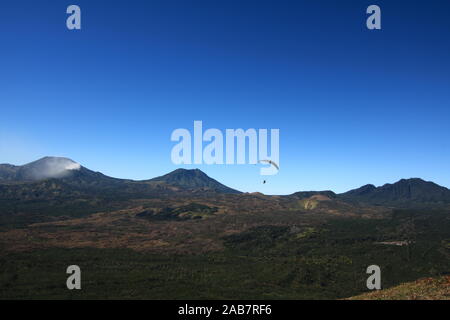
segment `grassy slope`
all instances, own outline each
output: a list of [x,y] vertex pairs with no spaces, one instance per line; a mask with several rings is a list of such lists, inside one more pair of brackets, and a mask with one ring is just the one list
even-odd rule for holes
[[376,291],[349,298],[351,300],[450,300],[450,276],[442,276],[444,277],[432,278],[426,278],[411,282],[405,283],[395,287],[383,290]]

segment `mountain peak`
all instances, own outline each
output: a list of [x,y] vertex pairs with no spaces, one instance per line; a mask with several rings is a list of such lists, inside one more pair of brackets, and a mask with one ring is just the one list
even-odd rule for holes
[[181,187],[190,188],[206,188],[226,193],[240,193],[239,191],[235,190],[224,185],[209,176],[199,169],[185,169],[181,168],[173,171],[165,175],[151,179],[150,181],[165,182],[165,183]]
[[70,159],[61,157],[51,157],[47,156],[33,162],[20,166],[15,166],[6,164],[4,165],[0,165],[0,179],[14,181],[33,181],[54,178],[63,178],[69,176],[71,172],[79,170],[82,168],[80,164]]
[[376,186],[372,184],[367,184],[365,185],[360,187],[356,189],[351,190],[345,193],[346,195],[351,196],[362,196],[366,194],[368,194],[372,192],[376,189]]
[[43,164],[53,166],[65,166],[65,169],[70,170],[76,169],[80,169],[81,165],[71,159],[64,157],[46,156],[27,165],[36,164]]
[[420,178],[409,178],[407,179],[401,179],[395,183],[394,184],[401,183],[418,184],[416,183],[424,184],[428,183],[432,183],[433,182],[426,181]]
[[197,173],[205,174],[204,172],[197,168],[193,169],[191,169],[179,168],[169,173],[189,173],[193,174],[194,173],[199,174]]

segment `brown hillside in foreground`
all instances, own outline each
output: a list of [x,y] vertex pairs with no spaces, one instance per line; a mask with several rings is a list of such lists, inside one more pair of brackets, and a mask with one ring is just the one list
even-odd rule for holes
[[349,300],[450,300],[450,275],[437,278],[428,278],[420,279],[416,281],[402,284],[392,288],[372,292],[349,298]]

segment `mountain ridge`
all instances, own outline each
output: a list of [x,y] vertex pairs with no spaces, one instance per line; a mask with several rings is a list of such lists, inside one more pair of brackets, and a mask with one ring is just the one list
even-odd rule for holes
[[[201,192],[210,191],[222,193],[240,193],[240,191],[227,187],[198,169],[177,169],[165,175],[147,180],[133,180],[114,178],[86,168],[71,159],[58,157],[45,157],[21,166],[16,166],[9,164],[0,164],[0,195],[10,192],[14,196],[21,195],[21,188],[30,191],[26,193],[33,193],[33,189],[46,190],[50,184],[53,189],[66,189],[66,194],[81,193],[88,193],[92,194],[108,192],[108,194],[125,194],[142,197],[167,195],[176,192],[197,191]],[[55,193],[49,190],[45,194]]]
[[377,187],[373,185],[367,185],[339,194],[338,198],[348,201],[371,205],[400,206],[433,203],[442,204],[446,204],[450,203],[450,190],[447,188],[430,181],[426,181],[420,178],[410,178],[408,179],[401,179],[394,183],[387,183],[381,186]]
[[[0,164],[0,185],[4,185],[1,189],[5,192],[5,185],[21,183],[27,184],[32,183],[39,185],[39,189],[46,189],[46,185],[41,182],[48,180],[55,184],[60,184],[59,189],[74,188],[78,191],[89,189],[89,192],[106,191],[115,194],[123,193],[130,195],[134,193],[140,196],[155,196],[177,192],[202,192],[207,191],[221,193],[240,194],[241,192],[231,188],[210,177],[199,169],[186,169],[180,168],[161,176],[145,180],[130,180],[110,177],[100,172],[93,171],[68,158],[58,157],[45,157],[21,166],[9,164]],[[377,187],[372,184],[367,184],[343,193],[335,193],[329,190],[321,191],[299,191],[287,196],[301,200],[320,195],[333,199],[362,205],[403,207],[430,204],[445,205],[450,204],[450,190],[433,182],[417,178],[401,179],[394,183],[387,183],[381,186]],[[16,188],[17,194],[20,194],[20,188]]]

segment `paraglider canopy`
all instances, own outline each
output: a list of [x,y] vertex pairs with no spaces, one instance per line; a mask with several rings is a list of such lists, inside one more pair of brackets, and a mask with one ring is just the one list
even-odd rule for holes
[[279,170],[279,166],[274,162],[271,160],[261,160],[258,162],[263,163],[267,163],[272,165],[278,170]]

